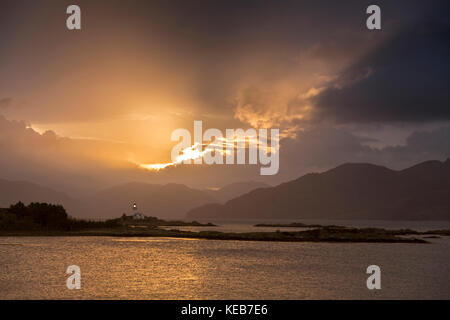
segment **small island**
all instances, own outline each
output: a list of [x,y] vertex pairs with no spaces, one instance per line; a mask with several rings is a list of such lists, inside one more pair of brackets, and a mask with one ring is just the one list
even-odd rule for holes
[[421,232],[407,229],[397,230],[389,230],[378,228],[353,228],[338,226],[307,225],[295,223],[284,225],[259,225],[257,226],[296,227],[306,227],[311,229],[303,231],[250,232],[246,233],[229,233],[213,231],[205,231],[195,232],[172,229],[168,230],[159,227],[166,226],[216,226],[211,223],[203,224],[195,221],[191,222],[177,221],[167,221],[153,217],[147,217],[137,220],[130,216],[124,215],[120,218],[101,221],[93,221],[77,219],[68,216],[63,206],[44,203],[32,203],[27,206],[20,202],[7,209],[0,209],[0,236],[102,236],[125,237],[165,237],[219,240],[266,241],[295,242],[359,242],[382,243],[428,243],[423,239],[410,236],[435,235],[441,235],[446,236],[450,235],[450,230],[440,230]]
[[298,222],[291,222],[293,223],[283,224],[264,224],[264,223],[253,225],[256,227],[265,227],[294,228],[321,228],[325,227],[342,228],[346,228],[342,226],[332,225],[328,225],[310,224],[306,224]]
[[298,222],[291,222],[293,223],[281,224],[257,224],[253,226],[258,227],[265,227],[288,228],[319,228],[331,230],[341,229],[350,230],[364,230],[367,232],[385,232],[385,233],[399,236],[414,235],[418,235],[427,236],[423,238],[440,238],[437,236],[450,236],[450,230],[433,230],[421,232],[409,229],[405,229],[391,230],[380,228],[352,228],[343,226],[333,225],[307,224],[302,223]]

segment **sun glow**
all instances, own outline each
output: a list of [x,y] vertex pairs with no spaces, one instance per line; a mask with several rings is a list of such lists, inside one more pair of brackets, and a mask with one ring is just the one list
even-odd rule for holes
[[[248,149],[252,147],[261,150],[262,149],[266,153],[275,154],[279,152],[279,146],[273,147],[261,142],[257,137],[251,136],[240,137],[236,136],[232,137],[221,137],[217,139],[215,143],[205,144],[197,142],[190,146],[181,150],[180,154],[176,157],[174,162],[145,164],[141,163],[134,163],[140,168],[151,171],[160,171],[172,166],[176,166],[185,163],[189,163],[193,160],[204,158],[208,153],[217,152],[224,156],[233,155],[237,150]],[[276,138],[278,142],[280,138]]]
[[194,160],[203,157],[207,153],[212,151],[211,149],[207,149],[203,151],[200,150],[200,143],[196,143],[190,147],[186,148],[182,150],[180,155],[177,157],[175,162],[166,163],[148,164],[138,164],[139,167],[147,170],[154,171],[159,171],[171,166],[175,166],[182,163],[184,161]]
[[145,169],[152,171],[159,171],[166,168],[166,167],[174,165],[173,163],[162,163],[158,164],[139,164],[139,167]]

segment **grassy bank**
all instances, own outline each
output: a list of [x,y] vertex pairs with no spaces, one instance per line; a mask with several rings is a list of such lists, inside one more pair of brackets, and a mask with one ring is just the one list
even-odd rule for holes
[[411,238],[400,236],[408,234],[397,234],[391,231],[382,229],[331,228],[320,228],[312,230],[289,232],[284,231],[270,232],[232,233],[227,233],[212,231],[190,232],[191,231],[167,230],[156,228],[148,229],[144,228],[140,228],[120,227],[122,228],[109,228],[69,231],[47,231],[43,230],[25,231],[0,231],[0,236],[102,236],[125,237],[162,237],[187,238],[217,240],[265,241],[296,242],[352,242],[359,243],[363,242],[374,243],[427,243],[422,239]]
[[446,236],[450,236],[450,230],[444,230],[446,229],[438,230],[431,230],[422,232],[409,229],[396,229],[370,228],[352,228],[343,226],[331,225],[309,224],[299,223],[295,223],[279,224],[257,224],[253,226],[258,227],[265,227],[288,228],[316,228],[332,230],[336,230],[341,229],[345,233],[344,231],[355,230],[359,230],[359,232],[373,234],[371,233],[375,233],[399,236],[412,235],[430,235],[437,236],[435,235]]
[[261,224],[256,226],[285,227],[302,227],[309,228],[309,230],[299,231],[256,232],[240,233],[229,233],[214,231],[204,231],[198,232],[162,229],[161,227],[194,226],[215,226],[211,223],[203,224],[195,221],[191,222],[177,221],[167,221],[154,217],[147,217],[137,220],[130,216],[123,215],[119,218],[100,221],[79,220],[69,217],[62,206],[43,203],[32,203],[27,206],[20,202],[7,209],[0,210],[0,236],[102,236],[125,237],[165,237],[222,240],[265,241],[298,242],[366,242],[389,243],[426,243],[425,240],[410,237],[416,235],[421,236],[450,235],[450,230],[441,230],[422,232],[407,229],[397,230],[389,230],[377,228],[351,228],[340,226],[307,225],[302,223],[280,224]]

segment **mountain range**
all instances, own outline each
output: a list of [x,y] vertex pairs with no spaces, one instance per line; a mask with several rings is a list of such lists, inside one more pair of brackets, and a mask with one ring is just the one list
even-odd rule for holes
[[223,203],[234,198],[247,193],[255,189],[267,187],[271,187],[267,183],[252,181],[248,182],[239,182],[230,184],[225,186],[221,188],[215,189],[214,190],[206,189],[209,195],[213,198],[218,202]]
[[228,201],[224,204],[207,204],[191,210],[187,213],[187,218],[192,219],[303,219],[362,219],[399,220],[450,220],[450,158],[444,162],[436,161],[427,161],[406,169],[397,171],[380,166],[369,164],[345,164],[322,173],[315,173],[307,174],[295,180],[275,186],[257,189]]
[[168,184],[164,185],[135,182],[109,187],[84,197],[75,199],[62,192],[27,181],[12,181],[0,179],[0,208],[9,206],[20,201],[26,204],[33,202],[44,202],[63,205],[71,216],[82,218],[104,219],[118,217],[124,213],[131,214],[132,203],[137,203],[139,211],[145,214],[162,218],[182,218],[188,210],[206,203],[223,202],[266,184],[255,182],[245,182],[232,184],[216,190],[201,190],[190,188],[181,184]]
[[70,207],[75,205],[76,201],[64,193],[56,191],[50,188],[26,181],[13,181],[0,179],[0,207],[9,207],[9,205],[16,203],[20,201],[27,204],[31,202],[44,202],[58,204],[63,204]]
[[168,184],[164,185],[134,182],[110,187],[81,198],[75,199],[62,192],[26,181],[12,181],[0,179],[0,207],[6,207],[21,200],[26,204],[33,202],[45,202],[63,205],[73,217],[101,219],[118,217],[124,213],[130,214],[132,203],[137,202],[139,211],[145,214],[162,218],[215,219],[363,219],[402,220],[450,220],[450,158],[444,162],[436,161],[427,161],[406,169],[397,171],[371,164],[345,164],[322,173],[307,174],[295,180],[274,186],[258,182],[244,182],[232,184],[219,189],[209,190],[194,189],[181,184]]

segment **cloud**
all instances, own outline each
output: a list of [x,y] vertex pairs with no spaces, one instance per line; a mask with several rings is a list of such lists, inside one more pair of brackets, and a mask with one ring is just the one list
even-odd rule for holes
[[[139,169],[129,163],[164,163],[170,161],[170,132],[178,127],[191,128],[193,120],[208,120],[207,127],[234,128],[245,126],[280,128],[282,136],[280,155],[280,174],[271,178],[278,182],[289,180],[307,172],[326,169],[344,162],[373,162],[394,167],[402,167],[419,161],[447,156],[448,131],[415,131],[402,146],[372,149],[366,139],[337,124],[364,124],[370,122],[419,122],[449,119],[449,52],[448,3],[437,1],[379,1],[383,14],[383,31],[370,33],[364,25],[366,3],[359,1],[245,1],[194,1],[164,2],[134,1],[125,5],[123,1],[79,1],[85,16],[86,27],[82,33],[68,33],[61,25],[61,12],[65,12],[64,3],[43,5],[30,1],[26,5],[6,0],[5,19],[0,19],[0,37],[7,39],[8,50],[0,50],[1,96],[14,96],[14,108],[10,108],[11,98],[0,100],[1,111],[10,119],[25,119],[33,124],[0,118],[0,147],[3,155],[0,159],[0,177],[27,179],[51,185],[73,184],[86,188],[132,180],[160,183],[175,182],[206,186],[219,186],[230,182],[259,179],[259,166],[179,166],[154,174]],[[95,138],[71,139],[62,136]]]
[[300,94],[286,87],[279,86],[271,89],[265,89],[254,87],[249,87],[244,89],[239,92],[236,99],[235,118],[239,119],[241,122],[250,124],[253,128],[276,128],[283,127],[292,129],[295,123],[307,121],[311,111],[311,106],[309,103],[310,96],[316,94],[314,87],[304,94]]
[[[139,168],[137,163],[150,162],[156,162],[161,159],[156,155],[157,151],[153,146],[137,145],[99,140],[83,139],[73,139],[59,136],[52,131],[46,131],[40,134],[24,121],[11,121],[0,115],[0,147],[2,151],[0,159],[0,178],[12,180],[25,180],[48,186],[75,195],[83,195],[112,185],[134,181],[138,181],[158,184],[179,183],[197,187],[221,186],[234,182],[260,179],[259,165],[220,165],[216,166],[200,165],[182,165],[157,172],[152,172]],[[170,160],[170,152],[167,152],[167,159]]]
[[[331,62],[346,60],[367,44],[367,33],[358,28],[365,6],[357,1],[348,1],[344,4],[333,2],[324,3],[287,0],[282,2],[274,0],[264,1],[251,0],[242,5],[242,1],[157,1],[130,1],[126,3],[116,0],[78,1],[82,11],[89,12],[83,19],[88,30],[78,33],[68,33],[61,25],[61,11],[65,12],[64,3],[49,3],[44,6],[30,1],[25,5],[17,5],[11,0],[5,0],[5,19],[1,19],[0,37],[10,39],[7,50],[0,50],[0,68],[7,77],[0,77],[0,88],[23,105],[20,109],[8,114],[11,118],[24,119],[40,124],[76,122],[100,122],[113,118],[125,118],[131,114],[153,114],[159,112],[203,115],[208,114],[233,118],[233,103],[237,91],[249,86],[258,86],[262,82],[279,83],[282,77],[298,86],[314,72],[326,72]],[[298,88],[300,94],[310,88]]]
[[375,160],[376,150],[364,145],[364,140],[345,130],[322,126],[318,126],[313,128],[298,132],[295,139],[286,139],[281,142],[280,155],[280,173],[285,176],[285,179],[291,179],[307,173],[321,171],[325,170],[346,162],[369,162]]
[[10,98],[4,98],[0,99],[0,109],[6,108],[10,106],[11,104],[12,99]]
[[0,178],[15,180],[27,180],[65,190],[80,192],[87,192],[102,186],[113,184],[122,181],[138,180],[143,175],[132,162],[144,159],[156,160],[158,151],[154,147],[88,139],[73,139],[60,136],[50,130],[40,133],[36,131],[27,122],[9,120],[0,115],[0,148],[1,152],[0,163]]
[[[360,137],[347,130],[323,126],[318,126],[296,132],[296,139],[286,138],[281,141],[280,156],[280,174],[268,177],[261,177],[259,173],[259,165],[182,165],[155,172],[140,169],[126,158],[134,159],[138,158],[142,161],[152,158],[141,154],[146,152],[145,148],[124,144],[118,144],[102,141],[63,138],[50,131],[39,134],[22,121],[10,121],[0,116],[0,147],[3,155],[0,159],[0,177],[15,180],[29,180],[68,192],[89,192],[110,185],[132,181],[140,181],[154,183],[181,183],[196,187],[222,186],[234,182],[255,180],[275,184],[290,180],[310,172],[322,171],[347,162],[368,162],[387,166],[396,169],[400,169],[422,161],[434,159],[443,160],[450,156],[450,124],[431,130],[414,132],[408,136],[404,145],[379,148],[373,148],[367,145],[368,139]],[[149,149],[148,156],[152,153]]]
[[[450,54],[450,24],[440,15],[439,15],[417,23],[415,27],[406,28],[398,35],[382,46],[367,55],[349,67],[345,71],[314,99],[316,120],[331,119],[339,123],[364,123],[400,121],[405,122],[423,122],[450,119],[450,64],[448,58]],[[444,12],[449,12],[440,8]]]
[[406,140],[406,144],[403,146],[393,146],[387,147],[382,150],[389,158],[385,160],[386,162],[390,161],[394,163],[398,166],[405,165],[409,163],[415,163],[426,160],[438,159],[443,160],[450,157],[450,126],[443,126],[434,130],[424,131],[417,131],[412,133]]
[[284,179],[290,179],[311,172],[322,171],[348,162],[359,163],[372,163],[385,166],[394,169],[402,169],[427,160],[444,160],[450,157],[450,125],[444,125],[435,129],[414,131],[407,137],[404,145],[388,146],[381,148],[375,148],[367,145],[368,139],[360,137],[344,129],[338,129],[330,127],[318,127],[298,133],[296,139],[287,139],[283,141],[280,153],[280,171]]

